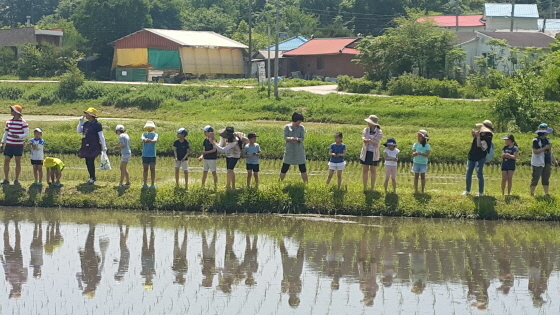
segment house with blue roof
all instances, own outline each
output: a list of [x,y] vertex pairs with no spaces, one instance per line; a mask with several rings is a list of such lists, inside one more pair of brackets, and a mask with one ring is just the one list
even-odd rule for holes
[[[279,43],[279,76],[283,77],[287,77],[291,76],[291,71],[293,67],[292,63],[293,59],[284,57],[282,53],[298,48],[309,40],[309,39],[303,36],[298,35],[280,42]],[[254,65],[253,70],[257,69],[256,68],[255,62],[265,62],[266,65],[269,61],[271,64],[271,69],[274,69],[275,55],[275,45],[272,45],[259,50],[254,54],[252,60]],[[268,70],[268,64],[267,67]]]
[[[486,3],[484,7],[483,19],[486,23],[486,31],[504,30],[508,30],[511,28],[512,4],[502,3]],[[514,31],[535,31],[539,30],[538,26],[539,14],[537,4],[515,4],[514,9]]]
[[[299,47],[308,41],[309,41],[309,39],[303,36],[298,35],[288,39],[281,42],[279,42],[279,51],[289,51],[295,49]],[[266,47],[265,46],[263,50],[267,51],[269,48],[271,51],[275,50],[275,45],[270,45],[272,46]]]

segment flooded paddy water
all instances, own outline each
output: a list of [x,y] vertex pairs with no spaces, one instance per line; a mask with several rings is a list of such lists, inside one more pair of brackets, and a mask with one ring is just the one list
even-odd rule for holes
[[560,313],[560,240],[557,223],[440,220],[424,219],[258,215],[214,215],[56,209],[17,209],[0,209],[0,232],[3,236],[0,256],[5,280],[0,292],[0,314],[556,314]]

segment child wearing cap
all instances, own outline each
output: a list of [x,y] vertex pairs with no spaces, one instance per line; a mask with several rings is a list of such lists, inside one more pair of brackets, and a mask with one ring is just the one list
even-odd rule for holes
[[412,171],[414,174],[414,188],[416,193],[419,193],[418,187],[418,183],[419,177],[421,180],[421,192],[424,193],[425,189],[426,180],[425,175],[427,171],[428,162],[428,158],[431,151],[431,147],[429,143],[428,144],[429,139],[428,132],[422,129],[417,133],[417,142],[413,144],[412,150],[413,160],[413,164]]
[[505,193],[506,183],[508,190],[508,195],[511,195],[512,181],[514,172],[516,168],[516,160],[518,156],[519,151],[514,135],[510,134],[500,139],[505,140],[505,145],[502,151],[502,162],[501,166],[502,174],[502,182],[501,187],[503,196]]
[[214,180],[214,188],[217,188],[218,179],[217,174],[217,150],[212,143],[214,139],[214,130],[212,126],[208,125],[201,129],[204,131],[205,138],[202,145],[203,145],[204,150],[199,157],[199,160],[203,160],[203,167],[202,186],[204,188],[207,177],[209,171],[211,172]]
[[22,117],[22,107],[19,105],[10,106],[12,118],[6,121],[5,130],[3,135],[1,149],[4,153],[5,158],[4,165],[4,180],[1,184],[9,184],[9,175],[11,159],[15,157],[15,162],[16,166],[15,171],[14,185],[19,185],[19,178],[21,170],[21,158],[23,153],[24,139],[28,137],[29,133],[29,128],[27,122]]
[[392,182],[393,192],[396,192],[396,188],[397,182],[396,182],[398,159],[398,155],[400,151],[397,147],[396,139],[392,138],[389,138],[386,143],[382,145],[386,147],[384,150],[384,157],[385,163],[384,161],[385,171],[385,179],[384,184],[385,194],[388,190],[388,183],[390,179]]
[[147,131],[142,134],[141,139],[143,143],[142,157],[143,169],[143,183],[142,188],[147,188],[148,172],[150,170],[151,180],[151,188],[155,188],[155,178],[156,174],[155,170],[156,162],[156,144],[158,140],[158,134],[154,131],[156,127],[155,123],[152,121],[147,121],[144,127],[145,131]]
[[188,189],[188,156],[190,152],[190,144],[186,137],[188,134],[188,130],[184,128],[181,128],[176,131],[178,139],[174,141],[173,145],[174,149],[175,165],[175,175],[176,185],[179,186],[179,177],[180,169],[182,168],[184,173],[185,179],[185,188]]
[[261,152],[260,145],[256,141],[258,136],[254,131],[248,134],[249,143],[243,148],[243,154],[246,159],[247,179],[247,187],[250,187],[252,177],[254,177],[256,186],[258,186],[259,182],[259,178],[258,174],[260,170],[260,163],[259,159]]
[[547,124],[543,123],[539,127],[539,129],[534,133],[537,133],[537,137],[533,138],[531,163],[532,169],[532,179],[530,187],[530,193],[533,197],[537,185],[540,179],[542,178],[543,189],[546,196],[549,196],[549,182],[551,174],[552,164],[558,164],[552,152],[552,144],[548,136],[548,134],[553,132],[553,129],[549,128]]
[[[125,129],[124,125],[116,125],[115,132],[118,136],[118,145],[114,147],[114,150],[120,150],[121,154],[120,174],[120,178],[119,187],[127,186],[131,184],[129,174],[127,169],[127,165],[131,157],[130,138]],[[125,179],[126,179],[126,183],[123,183]]]
[[334,135],[334,143],[331,144],[329,148],[329,153],[330,157],[328,165],[329,167],[329,173],[326,182],[327,185],[329,185],[335,171],[337,172],[338,188],[341,189],[342,179],[342,172],[345,168],[345,164],[344,158],[346,150],[346,145],[342,142],[343,138],[342,132],[336,132]]
[[63,170],[65,166],[64,164],[60,159],[51,157],[46,157],[45,160],[44,164],[47,171],[47,182],[49,186],[53,185],[57,187],[61,187],[60,181],[62,173]]
[[42,138],[42,129],[38,128],[34,128],[34,137],[29,140],[29,143],[31,147],[31,154],[30,158],[31,160],[31,164],[33,168],[34,180],[35,180],[33,184],[38,186],[42,185],[43,172],[44,148],[44,141]]

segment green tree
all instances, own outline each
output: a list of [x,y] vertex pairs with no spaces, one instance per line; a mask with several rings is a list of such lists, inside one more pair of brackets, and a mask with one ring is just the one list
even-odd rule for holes
[[46,16],[37,23],[36,27],[39,29],[55,29],[60,28],[64,33],[62,44],[63,47],[68,48],[72,50],[76,50],[84,53],[88,53],[87,44],[87,40],[79,33],[75,27],[73,22],[66,19],[58,18],[56,14]]
[[[249,30],[249,26],[243,19],[239,24],[236,31],[232,34],[232,39],[242,43],[249,46],[249,36],[248,34]],[[259,33],[253,31],[252,36],[252,45],[254,51],[261,49],[267,46],[268,39],[267,35]]]
[[213,31],[222,35],[231,36],[236,26],[233,16],[228,14],[221,8],[217,6],[214,6],[209,8],[201,8],[194,10],[188,10],[181,12],[181,17],[183,29],[187,30],[202,31]]
[[176,0],[151,0],[150,5],[151,3],[150,13],[153,23],[153,28],[164,29],[181,29],[182,25],[181,18],[181,12],[188,9],[187,5],[184,1]]
[[58,4],[58,0],[43,0],[39,1],[27,0],[0,0],[0,19],[3,25],[15,27],[19,25],[24,25],[27,21],[27,16],[31,16],[31,23],[34,24],[44,16],[53,13]]

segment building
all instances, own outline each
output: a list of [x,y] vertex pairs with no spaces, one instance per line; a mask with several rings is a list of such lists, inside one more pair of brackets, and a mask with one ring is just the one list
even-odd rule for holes
[[[292,76],[291,71],[293,67],[292,63],[294,58],[283,57],[283,52],[288,51],[298,48],[305,43],[310,40],[303,36],[295,36],[279,43],[279,68],[278,75],[281,77],[288,77]],[[271,72],[274,72],[275,54],[275,45],[271,45],[260,50],[253,55],[253,68],[252,72],[254,75],[257,71],[257,62],[265,62],[265,69],[268,69],[268,64],[270,61],[270,66]],[[268,74],[267,72],[267,77],[271,77],[275,74]]]
[[485,24],[483,20],[482,22],[483,15],[441,15],[437,16],[428,16],[418,19],[418,23],[427,20],[431,20],[438,26],[446,28],[455,31],[462,32],[466,32],[481,31],[485,30]]
[[243,77],[245,73],[244,53],[247,46],[243,44],[211,31],[192,31],[153,29],[146,28],[111,42],[115,49],[112,69],[116,69],[116,78],[120,81],[150,81],[155,77]]
[[559,32],[560,34],[560,19],[539,19],[538,22],[538,27],[539,31],[540,31],[550,36],[551,36],[555,37]]
[[47,30],[37,30],[33,27],[23,27],[25,28],[3,29],[0,30],[0,46],[5,47],[12,47],[16,52],[20,46],[27,44],[41,45],[43,43],[49,43],[58,46],[62,46],[63,31],[59,29]]
[[[484,12],[482,20],[485,21],[487,31],[504,30],[510,30],[511,26],[512,8],[512,4],[502,3],[486,3],[484,7]],[[516,31],[533,30],[538,30],[538,25],[539,13],[537,4],[515,4],[514,21],[513,29]]]
[[472,33],[466,33],[458,34],[458,41],[457,45],[463,48],[467,52],[465,63],[470,69],[477,69],[476,60],[478,56],[491,56],[493,47],[487,44],[493,39],[507,40],[509,46],[502,51],[494,48],[500,55],[497,59],[504,57],[509,60],[506,62],[501,62],[497,60],[489,60],[490,63],[495,63],[495,67],[501,71],[510,72],[519,67],[518,63],[513,63],[515,59],[509,59],[511,48],[523,49],[532,47],[540,49],[539,55],[550,51],[550,44],[555,40],[551,36],[538,32],[499,32],[477,31]]
[[300,71],[306,78],[317,77],[325,78],[330,77],[332,78],[341,75],[348,75],[354,77],[362,77],[365,71],[364,68],[353,61],[359,52],[356,47],[360,38],[316,38],[308,41],[296,49],[284,53],[283,57],[293,57],[295,61],[293,65],[293,71]]

